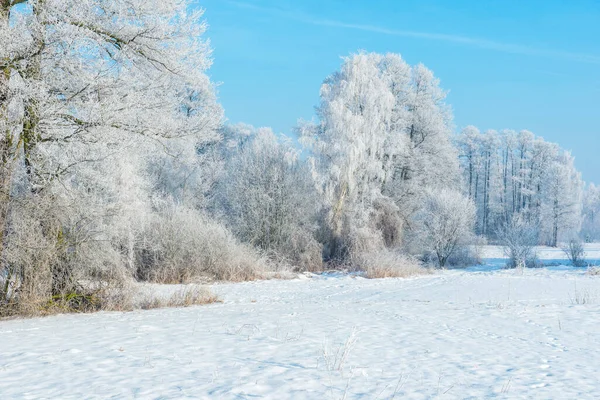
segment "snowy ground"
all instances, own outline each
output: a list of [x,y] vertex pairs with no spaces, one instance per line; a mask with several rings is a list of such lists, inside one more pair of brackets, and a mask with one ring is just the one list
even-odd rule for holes
[[[554,263],[567,260],[568,258],[564,251],[560,248],[555,248],[543,246],[537,246],[535,249],[536,254],[539,259],[545,263]],[[490,246],[482,246],[482,256],[487,259],[506,259],[504,248],[500,246],[488,245]],[[586,259],[595,264],[600,263],[600,243],[590,243],[584,245]]]
[[92,315],[64,315],[49,318],[0,322],[0,399],[50,399],[117,398],[168,399],[191,398],[222,399],[354,399],[553,398],[576,399],[600,397],[600,279],[568,268],[546,268],[526,271],[448,271],[435,275],[406,280],[369,280],[344,276],[315,277],[290,281],[273,281],[216,286],[225,303],[199,307],[128,313],[103,313]]

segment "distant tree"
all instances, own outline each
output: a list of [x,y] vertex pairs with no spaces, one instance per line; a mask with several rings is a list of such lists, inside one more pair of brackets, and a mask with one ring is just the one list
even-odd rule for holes
[[588,242],[600,239],[600,187],[590,183],[585,189],[583,193],[583,200],[582,204],[583,210],[582,237]]
[[545,213],[544,224],[550,232],[550,237],[549,244],[554,247],[558,246],[561,233],[571,234],[578,232],[581,226],[581,212],[582,190],[583,184],[581,178],[581,174],[575,169],[573,157],[568,153],[564,153],[554,162],[548,171],[547,179],[546,200],[544,209]]
[[517,215],[524,223],[537,228],[539,244],[544,243],[556,246],[561,238],[577,232],[581,223],[581,212],[582,182],[570,154],[562,150],[555,144],[549,143],[527,131],[523,131],[517,134],[513,131],[488,131],[482,134],[474,127],[466,127],[456,139],[460,154],[464,191],[474,202],[477,208],[476,232],[495,239],[498,230],[509,223]]

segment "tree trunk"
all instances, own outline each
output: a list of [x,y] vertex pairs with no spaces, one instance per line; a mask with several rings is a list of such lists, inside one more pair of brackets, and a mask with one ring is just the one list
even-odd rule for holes
[[517,185],[515,177],[516,177],[515,158],[513,157],[515,156],[511,157],[511,169],[512,191],[512,214],[514,214],[518,212],[517,205]]
[[489,215],[490,183],[491,175],[491,151],[486,151],[485,170],[484,190],[484,194],[483,223],[483,233],[485,236],[488,232],[488,227],[489,223],[488,219]]
[[348,193],[348,185],[344,182],[341,186],[336,202],[333,206],[332,214],[331,218],[332,238],[330,252],[330,258],[337,260],[344,258],[343,230],[343,220],[346,197]]
[[[0,64],[0,199],[0,256],[4,251],[6,244],[6,233],[8,229],[8,219],[11,200],[12,182],[13,176],[20,150],[22,145],[27,175],[31,181],[32,171],[31,154],[37,140],[36,132],[39,119],[38,104],[33,100],[25,98],[25,110],[20,137],[16,137],[14,127],[12,127],[8,110],[8,104],[10,100],[9,83],[12,71],[10,59],[3,59]],[[17,4],[24,3],[28,0],[0,0],[0,24],[9,24],[11,7]],[[25,73],[27,78],[40,79],[41,65],[41,56],[39,53],[30,59]],[[41,50],[43,43],[43,36],[33,38]],[[43,4],[43,0],[39,0],[33,14],[38,14],[39,6]],[[0,270],[8,268],[0,259]]]
[[504,153],[502,163],[503,161],[503,188],[502,197],[501,201],[502,205],[503,216],[506,222],[508,219],[508,205],[507,207],[508,199],[508,146]]
[[560,215],[559,210],[559,202],[557,198],[555,198],[553,206],[554,210],[554,215],[553,228],[552,247],[557,247],[558,245],[559,218]]
[[473,163],[472,157],[473,159],[472,153],[470,153],[468,158],[469,162],[469,198],[472,199],[473,199]]
[[[473,200],[478,211],[480,208],[480,203],[478,202],[479,198],[479,172],[480,168],[479,167],[477,173],[476,171],[475,179],[475,183],[474,198]],[[482,233],[482,225],[480,219],[480,214],[481,213],[477,212],[476,217],[476,233],[478,234]]]

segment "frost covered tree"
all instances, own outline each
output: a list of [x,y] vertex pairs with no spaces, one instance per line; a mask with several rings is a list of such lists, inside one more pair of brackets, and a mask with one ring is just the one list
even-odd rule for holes
[[511,223],[515,216],[536,229],[538,233],[538,242],[556,246],[562,235],[569,236],[580,226],[582,186],[581,177],[575,168],[573,158],[556,144],[550,143],[528,131],[515,132],[507,130],[500,133],[491,130],[481,134],[476,127],[466,127],[456,139],[456,143],[459,148],[464,191],[473,201],[477,208],[476,232],[494,239],[499,229]]
[[600,187],[590,183],[585,189],[583,195],[582,208],[583,206],[582,238],[589,242],[600,239]]
[[277,137],[269,128],[252,129],[250,134],[238,128],[240,135],[236,138],[229,134],[229,139],[225,144],[227,153],[224,174],[218,186],[215,201],[218,212],[222,214],[230,228],[240,240],[261,249],[275,260],[290,264],[298,270],[317,270],[321,268],[322,254],[321,246],[316,239],[318,217],[320,210],[320,202],[308,166],[300,157],[299,150],[287,139]]
[[583,184],[580,173],[574,168],[574,159],[569,152],[565,152],[556,159],[548,171],[543,216],[544,226],[548,243],[553,247],[557,247],[561,238],[563,233],[571,236],[579,232],[581,225],[581,218],[582,192]]
[[450,140],[453,116],[449,107],[445,102],[446,92],[440,88],[440,81],[434,76],[433,72],[421,64],[412,68],[411,82],[409,88],[409,99],[408,103],[409,119],[408,124],[403,130],[410,140],[408,161],[401,172],[400,178],[406,183],[412,186],[410,190],[414,191],[418,187],[435,185],[441,187],[454,187],[457,183],[458,167],[456,151]]
[[381,196],[385,175],[385,157],[392,158],[399,149],[391,148],[386,145],[395,100],[381,76],[379,65],[383,58],[379,55],[362,53],[346,59],[340,71],[327,78],[321,89],[321,104],[317,111],[321,122],[317,125],[300,127],[304,138],[316,156],[315,160],[321,187],[329,212],[328,221],[332,236],[329,250],[333,258],[341,258],[349,249],[351,238],[359,232],[366,229],[370,212],[376,199]]
[[468,126],[462,132],[457,141],[457,145],[460,149],[460,156],[464,179],[466,187],[465,192],[476,204],[482,204],[478,209],[476,221],[476,231],[484,235],[488,233],[493,223],[493,215],[492,210],[496,210],[500,207],[499,188],[501,175],[498,169],[499,157],[497,150],[500,144],[498,133],[494,131],[488,131],[482,134],[476,127]]
[[505,255],[509,258],[508,266],[511,268],[523,268],[527,266],[535,266],[536,260],[535,246],[538,244],[538,237],[539,235],[538,228],[525,220],[522,215],[514,214],[509,221],[505,222],[497,228],[496,235],[500,243],[504,248]]
[[[13,156],[22,150],[28,172],[39,178],[52,176],[76,162],[87,159],[73,144],[103,143],[107,146],[137,133],[153,140],[178,137],[210,135],[219,121],[220,110],[214,99],[213,89],[204,71],[210,64],[210,53],[206,43],[200,39],[205,25],[200,21],[201,12],[190,12],[186,1],[111,1],[88,0],[80,1],[32,0],[22,2],[22,7],[12,13],[11,22],[3,25],[2,60],[8,95],[6,105],[13,113],[2,120],[7,127],[6,150]],[[64,149],[73,151],[70,158],[47,160],[42,156]],[[53,162],[50,172],[41,166],[43,162]],[[12,2],[6,6],[10,12],[15,6]]]
[[[1,0],[0,5],[0,182],[0,222],[4,299],[8,296],[8,285],[25,288],[29,277],[26,267],[17,258],[27,244],[20,242],[22,221],[28,220],[50,249],[60,249],[48,260],[50,292],[63,291],[55,278],[67,260],[79,254],[83,242],[113,243],[118,265],[121,250],[131,262],[130,243],[120,245],[109,239],[116,231],[119,212],[135,216],[135,208],[127,205],[133,195],[138,201],[150,202],[150,187],[161,188],[155,175],[147,174],[151,157],[177,159],[168,169],[178,169],[169,191],[185,187],[190,174],[177,164],[193,169],[197,149],[219,138],[217,130],[222,121],[222,111],[216,100],[213,87],[205,72],[211,63],[209,43],[201,37],[205,29],[201,10],[193,11],[188,0],[149,1],[145,0],[25,0],[19,1]],[[53,204],[53,212],[38,212],[35,207]],[[43,218],[54,214],[52,223]],[[144,177],[132,179],[131,174]]]
[[[189,11],[187,1],[110,1],[89,0],[79,1],[32,0],[5,3],[3,15],[11,15],[11,22],[5,21],[1,31],[3,68],[5,100],[1,106],[9,111],[2,120],[5,132],[3,146],[7,162],[21,157],[32,186],[39,186],[66,172],[78,163],[95,161],[115,152],[115,148],[141,139],[163,143],[167,139],[184,139],[199,143],[216,138],[215,130],[221,120],[221,109],[216,103],[212,86],[204,71],[210,64],[210,52],[206,42],[200,38],[206,26],[200,19],[202,13]],[[15,166],[2,165],[7,180]],[[94,145],[93,154],[88,150]],[[23,3],[16,9],[16,3]]]
[[476,214],[476,210],[472,201],[458,191],[443,189],[438,191],[430,190],[426,193],[425,200],[421,210],[418,214],[420,230],[417,234],[417,238],[424,249],[432,251],[435,255],[439,267],[443,268],[448,260],[457,249],[460,244],[467,244],[471,238]]
[[457,146],[460,150],[461,168],[465,176],[464,180],[467,188],[466,191],[469,197],[475,199],[478,197],[480,164],[481,153],[480,148],[482,140],[480,130],[473,126],[468,126],[462,130],[461,134],[456,141]]
[[344,258],[361,251],[373,251],[384,246],[398,245],[404,229],[419,208],[419,200],[429,186],[451,186],[457,183],[458,165],[455,150],[450,141],[451,113],[444,101],[445,95],[433,73],[421,65],[411,67],[396,54],[387,55],[360,53],[345,58],[341,69],[326,79],[321,89],[321,102],[318,108],[319,123],[300,125],[299,130],[305,143],[310,148],[319,187],[325,200],[331,237],[327,245],[330,258]]

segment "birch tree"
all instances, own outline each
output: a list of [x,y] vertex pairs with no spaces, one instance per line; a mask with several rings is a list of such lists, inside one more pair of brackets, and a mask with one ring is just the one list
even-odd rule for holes
[[306,125],[301,127],[304,143],[308,144],[315,155],[314,161],[320,185],[328,210],[328,223],[332,236],[329,251],[332,258],[341,258],[349,249],[351,236],[368,226],[368,217],[376,198],[381,195],[382,186],[385,176],[384,162],[395,154],[396,149],[386,146],[395,100],[381,76],[379,65],[383,58],[381,55],[361,53],[345,59],[341,70],[326,79],[321,89],[321,104],[318,109],[319,125]]
[[427,187],[447,187],[458,185],[458,165],[457,154],[450,140],[452,115],[445,101],[445,94],[432,72],[420,64],[412,68],[397,55],[391,54],[385,55],[360,53],[344,59],[342,68],[327,79],[321,88],[321,104],[318,109],[318,124],[304,124],[299,127],[304,142],[312,152],[315,169],[328,211],[328,225],[331,232],[330,253],[333,258],[341,258],[353,251],[374,251],[377,247],[398,245],[400,233],[413,219]]
[[581,197],[583,185],[581,175],[574,167],[574,158],[566,151],[553,163],[548,172],[548,184],[545,195],[548,197],[544,208],[544,226],[548,244],[556,248],[563,234],[570,235],[579,232],[581,225]]
[[582,236],[587,242],[591,242],[600,238],[600,188],[594,184],[589,184],[585,189],[583,195],[583,215]]
[[575,167],[573,157],[554,143],[550,143],[528,131],[517,133],[513,131],[488,131],[482,134],[474,127],[466,127],[455,140],[460,152],[461,168],[464,185],[464,193],[472,199],[477,208],[476,232],[493,238],[516,218],[523,224],[527,224],[537,232],[537,242],[556,246],[562,234],[568,235],[579,229],[581,218],[582,187],[581,178]]

